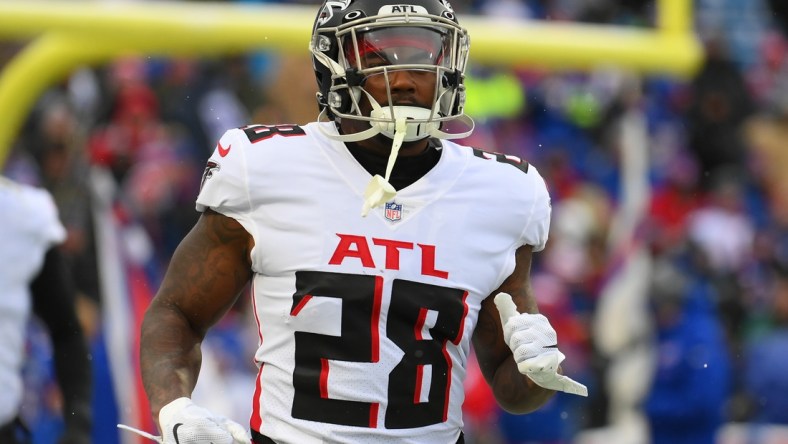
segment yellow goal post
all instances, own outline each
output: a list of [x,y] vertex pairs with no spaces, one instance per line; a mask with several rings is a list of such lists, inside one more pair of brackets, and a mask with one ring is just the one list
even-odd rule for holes
[[[241,51],[287,51],[307,54],[307,46],[317,6],[311,5],[184,2],[167,1],[147,2],[121,2],[34,0],[2,0],[0,4],[0,40],[29,42],[0,72],[0,166],[4,163],[19,130],[35,101],[46,88],[64,78],[80,66],[101,64],[126,55],[175,56],[208,56]],[[460,17],[461,24],[468,29],[472,38],[472,57],[475,63],[502,66],[531,66],[551,70],[586,70],[601,66],[617,66],[643,75],[656,74],[689,78],[703,59],[703,49],[693,30],[692,15],[692,0],[657,0],[656,27],[649,28],[507,19],[466,15]]]

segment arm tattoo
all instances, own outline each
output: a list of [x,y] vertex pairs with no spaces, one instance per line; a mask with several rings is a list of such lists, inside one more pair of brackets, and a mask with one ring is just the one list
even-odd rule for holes
[[152,411],[156,414],[163,405],[175,398],[190,395],[195,386],[201,362],[200,344],[207,330],[229,310],[251,277],[249,253],[251,244],[249,235],[237,221],[213,212],[206,212],[176,250],[161,287],[146,313],[142,326],[141,349],[141,367],[144,385],[150,399]]

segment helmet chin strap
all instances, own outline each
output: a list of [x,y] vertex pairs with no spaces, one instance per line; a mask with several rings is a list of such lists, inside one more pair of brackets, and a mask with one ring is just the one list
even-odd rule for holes
[[364,201],[361,212],[361,217],[366,217],[370,210],[379,206],[390,200],[396,195],[396,189],[388,182],[402,144],[406,136],[407,130],[406,117],[397,117],[395,124],[395,131],[391,151],[388,160],[384,178],[376,174],[370,181],[364,193]]
[[[364,194],[364,201],[361,212],[361,217],[366,217],[370,210],[377,207],[393,198],[396,194],[394,187],[389,183],[389,179],[398,155],[399,151],[407,133],[407,118],[403,116],[397,118],[394,125],[394,135],[391,149],[388,160],[384,178],[377,174],[373,176],[368,184]],[[331,139],[346,142],[353,142],[367,139],[373,137],[382,132],[380,126],[375,124],[377,122],[370,122],[372,126],[368,129],[357,133],[349,134],[339,134],[330,132],[324,129],[322,125],[317,128],[327,137]],[[325,115],[326,109],[320,112],[319,121]]]
[[415,106],[392,106],[382,107],[375,102],[371,102],[373,109],[370,113],[370,117],[374,119],[370,125],[379,127],[379,132],[389,138],[394,139],[397,130],[396,126],[400,118],[405,119],[405,128],[404,141],[409,142],[424,139],[430,135],[430,129],[439,127],[437,123],[428,121],[424,122],[433,115],[433,110]]
[[[414,106],[381,106],[365,89],[358,87],[351,87],[356,93],[360,92],[366,95],[372,108],[370,116],[373,120],[369,120],[370,128],[356,133],[348,134],[339,134],[328,131],[321,126],[320,131],[327,137],[334,140],[346,142],[354,142],[371,138],[381,133],[393,140],[396,132],[396,120],[401,117],[406,119],[406,133],[404,137],[405,142],[420,140],[429,137],[441,139],[455,139],[469,136],[474,130],[475,123],[472,118],[464,114],[451,120],[461,122],[468,130],[458,133],[448,133],[441,130],[439,122],[429,121],[432,116],[439,115],[440,99],[436,100],[433,109]],[[323,121],[328,112],[328,106],[319,113],[318,121]],[[340,118],[355,118],[352,116],[340,115]]]
[[[444,139],[454,139],[468,136],[473,131],[474,123],[470,117],[463,115],[456,119],[465,123],[470,129],[462,133],[447,133],[440,130],[440,123],[431,121],[431,117],[437,114],[440,101],[436,101],[433,110],[415,106],[389,106],[383,107],[366,91],[362,88],[357,89],[366,94],[373,109],[370,113],[370,128],[353,134],[339,134],[327,131],[322,125],[318,127],[325,136],[331,139],[346,142],[354,142],[371,138],[377,135],[382,134],[392,139],[392,147],[389,155],[384,178],[376,174],[370,181],[364,193],[364,201],[361,212],[361,217],[366,217],[370,210],[379,206],[389,201],[396,195],[396,191],[389,181],[392,170],[403,142],[407,142],[419,140],[429,137]],[[320,113],[317,120],[322,120],[327,112],[327,106]]]

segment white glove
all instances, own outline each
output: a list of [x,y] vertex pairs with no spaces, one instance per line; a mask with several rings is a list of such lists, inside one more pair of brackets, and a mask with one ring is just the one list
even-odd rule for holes
[[527,376],[538,385],[544,388],[588,397],[587,387],[566,376],[558,374],[557,370],[560,364],[565,358],[564,354],[557,349],[557,334],[545,316],[539,314],[519,313],[510,295],[502,292],[494,297],[494,302],[499,312],[503,329],[505,342],[511,349],[519,371]]
[[159,412],[159,423],[161,427],[163,444],[247,444],[251,443],[251,438],[245,427],[226,418],[214,414],[206,409],[194,404],[188,397],[181,397],[164,406]]

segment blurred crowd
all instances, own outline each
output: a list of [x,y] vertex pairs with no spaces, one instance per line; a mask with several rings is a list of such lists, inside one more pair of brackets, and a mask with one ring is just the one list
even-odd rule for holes
[[[471,372],[467,382],[466,420],[468,441],[481,444],[736,443],[788,442],[788,251],[788,37],[784,1],[696,0],[696,26],[707,55],[698,72],[688,79],[638,75],[606,67],[582,73],[538,71],[528,67],[502,68],[470,64],[468,113],[477,120],[477,131],[463,143],[526,158],[546,178],[553,200],[552,234],[545,251],[535,256],[533,281],[540,308],[556,329],[565,355],[564,371],[589,386],[589,399],[558,394],[542,410],[526,416],[511,416],[497,409],[479,374]],[[121,244],[150,288],[155,290],[175,246],[199,217],[193,207],[204,163],[224,130],[250,123],[305,123],[316,119],[315,83],[307,51],[302,54],[235,54],[209,59],[121,58],[107,65],[80,69],[39,98],[2,172],[18,180],[43,186],[52,191],[69,237],[64,247],[80,291],[79,311],[86,331],[94,340],[94,358],[99,361],[106,315],[97,206],[108,210],[123,232]],[[243,299],[206,339],[203,376],[194,397],[243,423],[247,421],[254,374],[251,357],[257,345],[247,299]],[[461,13],[653,27],[654,3],[649,1],[511,0],[473,0],[454,4]],[[24,410],[40,444],[57,428],[58,395],[52,387],[46,338],[32,324],[27,379],[30,389]],[[103,372],[97,371],[97,410],[96,443],[118,442],[111,404],[101,389]],[[485,106],[490,84],[507,87],[499,106]],[[6,46],[0,57],[10,58],[16,47]]]

